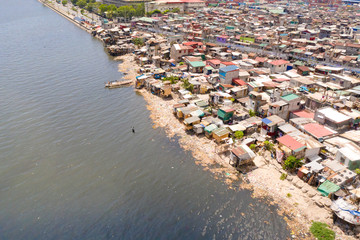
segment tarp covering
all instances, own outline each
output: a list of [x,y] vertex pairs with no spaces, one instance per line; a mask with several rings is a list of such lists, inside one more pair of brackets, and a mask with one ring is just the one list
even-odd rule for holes
[[319,186],[317,190],[324,196],[328,196],[331,193],[333,193],[339,190],[340,188],[339,186],[327,180]]

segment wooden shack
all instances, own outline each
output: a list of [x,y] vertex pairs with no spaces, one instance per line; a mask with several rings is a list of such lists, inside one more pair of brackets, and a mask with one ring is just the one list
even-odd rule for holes
[[196,124],[199,124],[201,120],[199,119],[201,118],[199,118],[195,116],[196,117],[190,117],[185,119],[183,123],[185,124],[185,128],[186,130],[190,130],[194,128],[192,127]]
[[204,128],[205,134],[206,137],[211,138],[212,136],[213,131],[219,128],[214,124],[211,124],[209,125]]
[[216,141],[217,143],[221,143],[223,141],[227,138],[229,137],[230,131],[226,128],[222,127],[218,129],[217,129],[212,132],[212,136]]

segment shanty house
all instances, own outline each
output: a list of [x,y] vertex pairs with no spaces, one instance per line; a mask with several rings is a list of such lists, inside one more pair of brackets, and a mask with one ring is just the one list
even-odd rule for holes
[[285,135],[283,136],[277,139],[277,140],[279,143],[281,149],[284,150],[286,157],[290,156],[290,155],[294,156],[299,159],[304,157],[305,156],[305,152],[306,146],[299,142],[289,135]]
[[289,113],[289,104],[281,100],[270,104],[269,105],[268,116],[275,115],[276,115],[282,118],[283,119],[287,120]]
[[223,107],[219,109],[218,110],[217,114],[219,118],[225,122],[227,122],[231,120],[234,114],[235,110],[231,108],[227,107]]
[[327,126],[336,131],[340,132],[344,132],[350,129],[351,119],[350,117],[345,115],[330,107],[323,107],[325,108],[317,109],[315,113],[314,120],[315,120],[320,123]]
[[230,164],[234,166],[235,167],[239,167],[244,164],[246,164],[252,161],[256,155],[255,154],[247,145],[244,145],[240,146],[231,150],[230,155]]
[[278,131],[277,130],[278,126],[279,126],[285,123],[285,120],[276,115],[273,115],[266,118],[262,119],[262,127],[261,131],[262,135],[266,135],[273,136],[277,135]]
[[185,129],[187,130],[191,130],[193,127],[193,125],[201,123],[200,122],[200,118],[195,116],[194,117],[190,117],[185,119],[183,123],[185,124]]
[[223,141],[224,140],[229,137],[230,132],[227,128],[221,127],[221,128],[214,130],[212,133],[213,138],[215,139],[217,143],[219,143]]
[[211,124],[209,125],[204,128],[205,135],[206,137],[211,138],[212,136],[212,134],[214,130],[218,129],[217,125],[213,124]]

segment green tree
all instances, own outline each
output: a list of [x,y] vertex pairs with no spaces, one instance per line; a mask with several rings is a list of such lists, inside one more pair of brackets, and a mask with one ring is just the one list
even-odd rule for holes
[[63,0],[62,3],[63,7],[64,6],[69,2],[67,0]]
[[78,0],[71,0],[72,4],[75,5],[77,4]]
[[135,9],[135,16],[140,17],[145,16],[145,7],[144,3],[139,3],[141,4],[138,4],[132,7]]
[[234,134],[235,138],[240,139],[244,136],[244,133],[241,131],[236,131]]
[[356,173],[359,177],[360,175],[360,169],[358,168],[353,171]]
[[93,12],[95,10],[95,6],[94,3],[89,3],[87,4],[85,9],[89,12]]
[[86,0],[78,0],[76,4],[78,6],[81,8],[84,8],[87,4]]
[[256,116],[256,113],[252,110],[250,108],[249,113],[250,117],[252,117]]
[[137,46],[140,47],[144,45],[144,40],[141,38],[135,38],[131,41]]
[[171,11],[174,13],[179,13],[180,12],[180,8],[175,8]]
[[187,90],[191,92],[192,92],[194,87],[193,84],[189,83],[188,79],[184,79],[183,82],[183,87]]
[[162,14],[165,14],[171,11],[167,9],[168,10],[163,11]]
[[334,240],[335,238],[335,232],[331,230],[327,224],[326,223],[318,222],[313,222],[311,228],[310,226],[310,231],[313,235],[313,236],[319,240]]
[[136,11],[135,10],[133,7],[134,6],[129,6],[125,5],[127,6],[120,6],[117,10],[118,14],[120,17],[124,17],[125,19],[132,18],[135,14]]
[[101,4],[98,8],[100,12],[101,16],[102,15],[108,10],[108,6],[105,4]]
[[257,144],[251,144],[249,148],[252,150],[255,150],[257,146],[255,145]]
[[84,9],[81,9],[80,13],[81,11],[81,14],[84,14]]
[[297,158],[293,156],[289,156],[284,162],[283,167],[284,169],[292,171],[302,166],[303,164],[301,160],[303,159],[297,159]]
[[274,147],[274,143],[273,145],[272,143],[268,141],[264,141],[264,145],[266,150],[271,151],[272,151]]

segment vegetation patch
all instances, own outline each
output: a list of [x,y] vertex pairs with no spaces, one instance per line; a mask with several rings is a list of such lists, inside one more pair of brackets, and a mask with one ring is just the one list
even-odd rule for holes
[[313,222],[311,228],[310,226],[310,231],[313,235],[313,236],[319,240],[334,240],[335,238],[335,232],[329,228],[330,227],[326,224],[321,222]]

